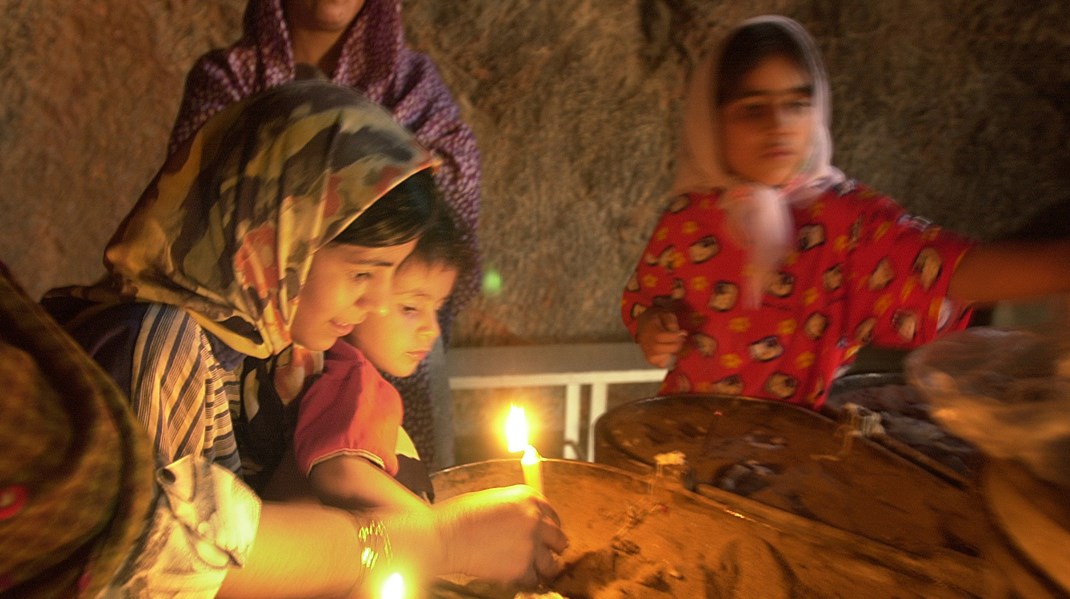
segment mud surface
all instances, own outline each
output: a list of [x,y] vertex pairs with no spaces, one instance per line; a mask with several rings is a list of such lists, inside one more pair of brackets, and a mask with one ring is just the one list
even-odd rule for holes
[[[983,566],[978,559],[937,548],[923,558],[777,510],[769,510],[753,503],[754,510],[743,510],[677,487],[650,484],[652,479],[602,465],[548,459],[543,475],[546,494],[557,510],[572,544],[563,557],[567,565],[564,575],[538,592],[557,592],[566,597],[710,597],[966,597],[980,594],[978,573]],[[466,465],[436,473],[434,480],[437,496],[444,498],[462,492],[521,482],[520,466],[514,460],[497,460]],[[455,578],[435,585],[432,595],[439,598],[512,598],[521,590]]]

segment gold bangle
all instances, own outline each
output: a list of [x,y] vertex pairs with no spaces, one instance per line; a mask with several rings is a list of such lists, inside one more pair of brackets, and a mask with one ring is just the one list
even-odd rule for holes
[[389,565],[393,558],[391,543],[383,522],[379,520],[369,520],[355,516],[352,517],[357,534],[358,544],[359,565],[356,579],[350,591],[350,595],[364,584],[379,564]]

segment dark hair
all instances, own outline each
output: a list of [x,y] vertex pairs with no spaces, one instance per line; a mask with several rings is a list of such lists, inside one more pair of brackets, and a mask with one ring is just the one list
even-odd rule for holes
[[461,225],[458,216],[444,204],[430,225],[419,239],[412,253],[406,258],[406,262],[415,261],[452,268],[457,271],[457,281],[462,279],[476,267],[477,257],[468,241],[469,235],[467,226]]
[[717,105],[721,106],[733,100],[739,93],[739,87],[744,77],[764,60],[771,56],[781,56],[790,60],[812,77],[814,76],[806,52],[797,39],[786,29],[774,23],[759,22],[742,27],[733,33],[725,42],[718,67],[718,78],[716,82],[717,98]]
[[399,183],[370,206],[331,242],[368,247],[388,247],[406,243],[421,236],[430,225],[439,211],[442,201],[429,170],[425,168]]

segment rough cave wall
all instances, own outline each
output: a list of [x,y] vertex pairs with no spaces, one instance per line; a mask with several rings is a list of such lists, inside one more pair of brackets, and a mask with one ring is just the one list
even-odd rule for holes
[[[774,11],[799,19],[817,38],[831,73],[837,166],[901,200],[911,211],[981,240],[1020,235],[1070,235],[1070,125],[1070,2],[901,0],[897,2],[638,0],[404,0],[411,44],[433,56],[479,138],[484,161],[482,240],[487,268],[501,274],[501,291],[478,298],[457,322],[455,344],[477,345],[621,340],[627,337],[618,317],[619,293],[655,221],[670,180],[679,100],[687,71],[713,39],[741,18]],[[88,282],[99,276],[101,248],[160,163],[179,100],[184,73],[198,54],[236,38],[245,0],[85,0],[0,0],[0,232],[0,256],[34,295],[61,283]]]

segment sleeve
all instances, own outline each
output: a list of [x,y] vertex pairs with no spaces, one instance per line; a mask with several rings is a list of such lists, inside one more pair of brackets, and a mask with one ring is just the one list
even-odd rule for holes
[[208,598],[216,596],[229,568],[244,565],[250,553],[258,528],[261,504],[255,493],[228,470],[193,456],[188,456],[157,470],[156,479],[160,490],[148,530],[139,550],[133,552],[131,560],[119,573],[108,596],[131,598],[173,597]]
[[[160,463],[167,464],[186,456],[199,456],[237,469],[237,450],[233,443],[232,426],[226,396],[217,390],[222,372],[218,372],[219,366],[211,360],[211,349],[202,330],[183,310],[154,303],[146,312],[134,349],[130,394],[132,408],[138,420],[148,434]],[[217,446],[217,437],[225,441]]]
[[848,318],[849,332],[857,342],[900,348],[916,347],[932,340],[945,331],[960,329],[968,324],[969,310],[948,298],[948,289],[955,268],[972,243],[923,219],[909,215],[890,198],[879,197],[860,213],[853,227],[857,232],[857,242],[849,257],[850,277],[853,281]]
[[398,472],[398,461],[396,452],[398,431],[402,422],[403,407],[400,395],[354,347],[340,339],[324,356],[324,372],[310,386],[300,401],[293,443],[296,463],[302,474],[307,476],[315,464],[338,455],[353,455],[365,458],[379,466],[393,476]]
[[218,50],[207,53],[197,60],[187,75],[180,107],[168,144],[168,157],[172,154],[184,143],[191,139],[200,128],[209,118],[228,106],[251,94],[253,90],[239,80],[227,65],[228,56],[224,51]]
[[421,459],[413,441],[404,428],[399,428],[396,451],[398,463],[398,470],[394,476],[396,480],[418,496],[429,502],[433,502],[435,497],[433,488],[426,463]]
[[638,316],[651,307],[658,305],[665,307],[672,307],[674,271],[685,263],[685,255],[679,245],[677,237],[683,223],[689,219],[693,198],[685,196],[675,198],[659,219],[636,267],[625,286],[621,307],[623,320],[634,340],[636,333]]

